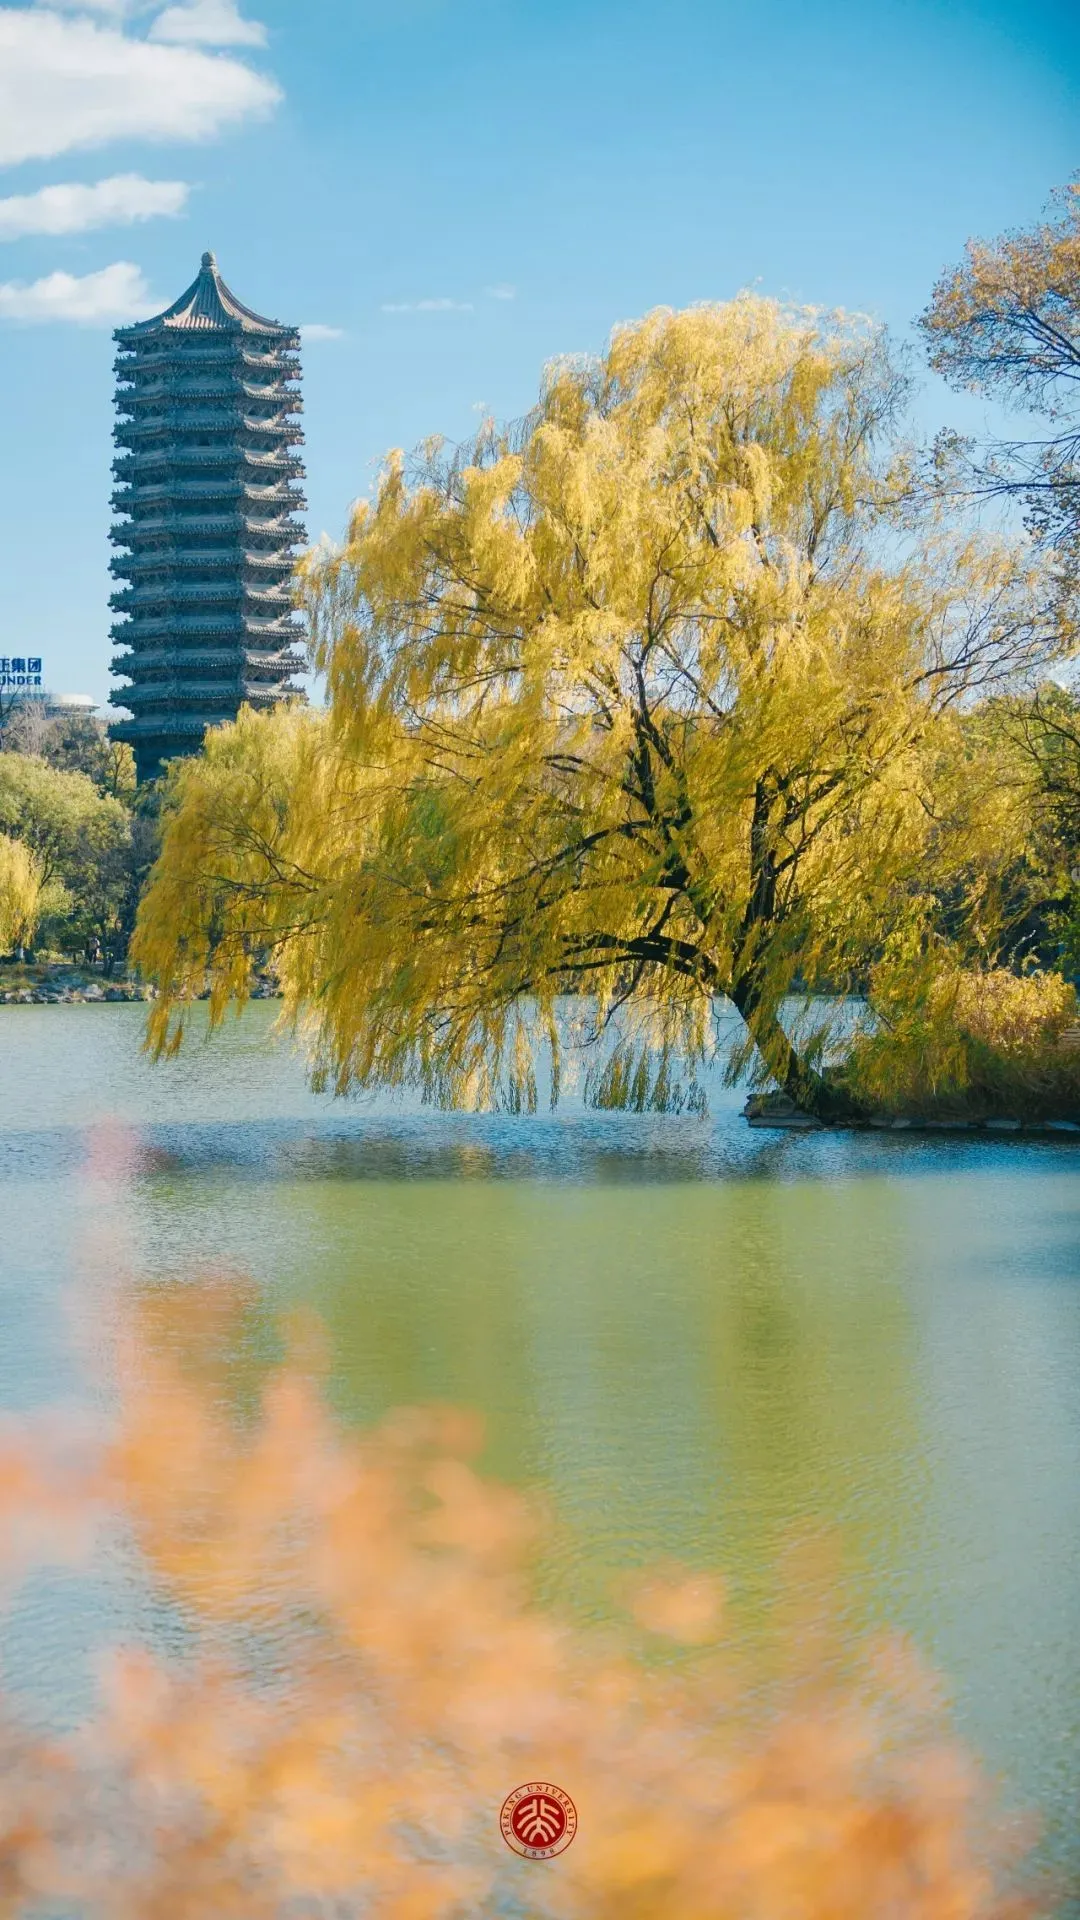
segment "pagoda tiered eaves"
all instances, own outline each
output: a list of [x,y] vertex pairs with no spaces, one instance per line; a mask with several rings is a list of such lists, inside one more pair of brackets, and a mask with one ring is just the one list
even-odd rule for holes
[[122,550],[109,565],[119,584],[109,603],[120,617],[110,629],[119,652],[112,669],[127,679],[109,698],[135,717],[113,723],[112,735],[133,744],[140,780],[153,776],[168,757],[197,751],[207,728],[235,718],[242,704],[265,708],[298,691],[289,678],[303,666],[290,583],[297,550],[303,540],[302,461],[293,450],[302,443],[298,330],[261,317],[238,301],[221,279],[213,255],[205,254],[195,283],[162,315],[116,332],[117,411],[113,543]]

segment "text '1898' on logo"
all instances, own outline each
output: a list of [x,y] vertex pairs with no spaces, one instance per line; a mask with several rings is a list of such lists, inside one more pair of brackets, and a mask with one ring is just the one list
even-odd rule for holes
[[504,1839],[515,1852],[526,1858],[547,1858],[561,1853],[573,1840],[577,1826],[577,1813],[573,1802],[563,1790],[549,1782],[532,1781],[517,1787],[506,1798],[501,1809],[500,1824]]

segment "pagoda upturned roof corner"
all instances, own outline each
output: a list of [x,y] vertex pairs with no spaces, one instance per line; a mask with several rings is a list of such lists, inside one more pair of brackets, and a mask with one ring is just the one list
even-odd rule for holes
[[160,330],[240,331],[281,336],[283,341],[298,340],[300,330],[258,314],[244,305],[231,291],[221,276],[214,253],[207,250],[202,256],[199,273],[189,287],[167,309],[147,319],[115,330],[113,337],[121,344],[130,345]]

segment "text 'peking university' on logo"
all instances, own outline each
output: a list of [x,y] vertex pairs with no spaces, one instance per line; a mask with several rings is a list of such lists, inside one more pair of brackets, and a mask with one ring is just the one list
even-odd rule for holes
[[562,1789],[548,1782],[532,1781],[517,1787],[506,1797],[501,1810],[500,1827],[507,1844],[522,1857],[534,1859],[548,1858],[563,1852],[574,1838],[577,1827],[577,1814],[573,1801]]

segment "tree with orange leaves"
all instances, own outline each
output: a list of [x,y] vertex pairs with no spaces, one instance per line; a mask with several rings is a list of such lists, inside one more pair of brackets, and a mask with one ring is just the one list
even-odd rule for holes
[[[921,1680],[906,1654],[867,1646],[852,1652],[844,1679],[796,1672],[764,1694],[741,1687],[717,1584],[705,1576],[657,1572],[635,1583],[627,1631],[598,1638],[538,1608],[529,1591],[529,1556],[539,1522],[526,1500],[477,1472],[478,1422],[448,1410],[398,1412],[361,1437],[337,1430],[295,1355],[267,1381],[258,1418],[230,1417],[212,1380],[177,1365],[177,1339],[133,1342],[125,1369],[121,1428],[95,1463],[8,1436],[0,1451],[0,1506],[9,1524],[30,1512],[83,1523],[89,1506],[122,1516],[153,1580],[185,1620],[187,1652],[175,1662],[142,1647],[115,1656],[93,1725],[51,1745],[8,1731],[0,1792],[0,1914],[15,1920],[65,1897],[83,1920],[280,1920],[325,1914],[339,1920],[458,1920],[515,1915],[541,1920],[1000,1920],[1047,1910],[1011,1875],[978,1774],[920,1705]],[[524,1861],[502,1843],[498,1811],[509,1789],[536,1777],[557,1781],[578,1805],[578,1836],[557,1861]],[[193,1312],[221,1332],[197,1289]]]

